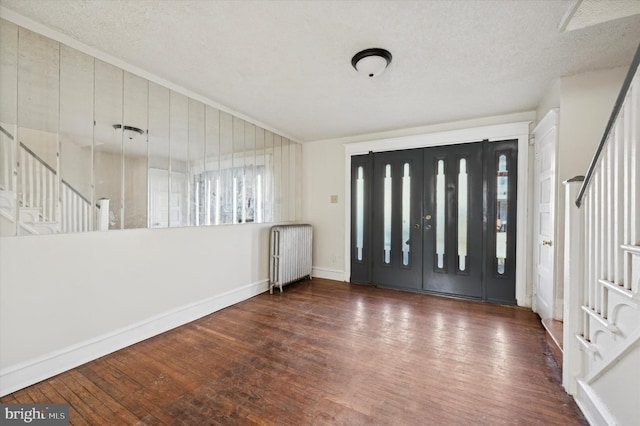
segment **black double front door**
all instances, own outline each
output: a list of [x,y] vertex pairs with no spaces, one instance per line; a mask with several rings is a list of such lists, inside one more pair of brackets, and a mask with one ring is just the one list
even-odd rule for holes
[[515,269],[517,141],[483,142],[378,153],[352,157],[351,281],[402,289],[435,293],[505,303],[515,303]]

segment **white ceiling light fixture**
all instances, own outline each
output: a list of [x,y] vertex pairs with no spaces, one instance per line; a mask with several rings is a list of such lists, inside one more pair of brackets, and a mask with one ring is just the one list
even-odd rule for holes
[[119,130],[123,128],[124,126],[124,136],[130,140],[134,140],[136,137],[145,133],[145,131],[139,128],[131,126],[126,125],[122,126],[121,124],[114,124],[113,127],[115,130]]
[[351,61],[353,67],[360,73],[372,78],[382,74],[391,62],[392,56],[390,52],[381,48],[369,48],[371,49],[366,49],[354,55]]

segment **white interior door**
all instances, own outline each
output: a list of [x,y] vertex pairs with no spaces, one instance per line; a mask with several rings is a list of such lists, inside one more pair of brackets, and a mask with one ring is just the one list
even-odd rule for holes
[[535,293],[535,310],[542,319],[553,318],[555,294],[554,272],[555,264],[555,246],[553,241],[555,216],[556,169],[557,119],[557,113],[553,110],[541,122],[534,131],[536,141],[535,145],[534,212],[535,216],[534,223],[534,271]]

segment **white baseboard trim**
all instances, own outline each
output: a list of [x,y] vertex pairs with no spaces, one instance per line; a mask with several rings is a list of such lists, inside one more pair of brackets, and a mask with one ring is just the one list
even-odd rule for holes
[[585,382],[581,380],[577,380],[577,391],[574,399],[590,425],[613,425],[617,424],[615,419],[593,389]]
[[326,268],[316,267],[312,267],[312,277],[334,280],[339,281],[344,281],[344,271],[335,270]]
[[5,368],[0,371],[0,396],[6,395],[123,348],[170,330],[262,293],[268,290],[268,280],[265,279],[173,310],[130,325],[106,334],[19,364]]

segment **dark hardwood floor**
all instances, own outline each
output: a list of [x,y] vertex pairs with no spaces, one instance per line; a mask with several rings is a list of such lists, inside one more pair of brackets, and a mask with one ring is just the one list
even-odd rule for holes
[[285,286],[284,294],[265,293],[181,327],[86,364],[0,399],[4,403],[69,403],[72,425],[124,425],[128,424],[173,425],[240,424],[323,425],[580,425],[587,424],[573,401],[562,389],[558,367],[546,349],[545,333],[537,316],[529,310],[342,283],[320,279]]

